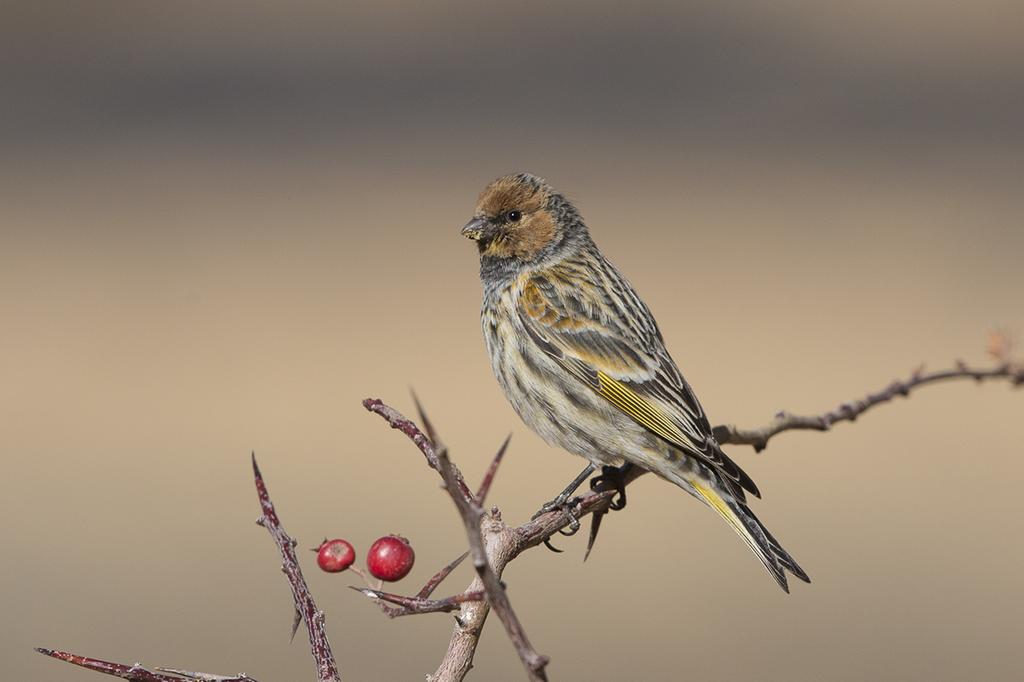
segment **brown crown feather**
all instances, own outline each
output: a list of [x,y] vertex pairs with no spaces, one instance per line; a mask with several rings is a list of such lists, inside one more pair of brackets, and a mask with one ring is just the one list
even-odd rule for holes
[[514,257],[524,260],[530,260],[556,237],[557,227],[556,221],[547,208],[550,192],[544,184],[535,185],[520,176],[510,175],[495,180],[484,189],[478,200],[476,215],[497,220],[510,211],[517,210],[522,213],[521,221],[503,223],[499,234],[486,248],[484,255],[499,257]]

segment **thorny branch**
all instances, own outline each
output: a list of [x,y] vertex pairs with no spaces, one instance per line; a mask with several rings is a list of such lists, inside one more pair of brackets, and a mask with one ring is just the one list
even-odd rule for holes
[[340,682],[340,674],[327,637],[324,614],[317,607],[303,576],[295,551],[296,541],[289,536],[282,527],[253,453],[252,461],[255,483],[263,515],[256,522],[267,529],[274,540],[282,557],[282,570],[287,576],[291,589],[296,611],[292,629],[293,638],[301,619],[305,620],[312,654],[317,668],[318,682]]
[[491,567],[480,526],[485,512],[475,499],[467,499],[458,493],[456,471],[448,456],[446,448],[438,453],[442,476],[463,521],[469,542],[472,559],[491,606],[497,613],[520,657],[530,679],[539,682],[547,682],[545,667],[550,659],[539,654],[532,646],[525,631],[512,607],[504,585]]
[[[546,680],[545,669],[548,659],[535,652],[512,609],[500,577],[507,564],[523,552],[548,540],[556,532],[576,525],[581,517],[606,513],[617,492],[600,485],[574,499],[572,510],[550,510],[513,529],[505,525],[497,508],[483,510],[483,503],[508,444],[507,438],[493,460],[476,495],[471,492],[417,403],[426,436],[415,424],[379,400],[367,399],[362,404],[411,439],[442,478],[464,521],[477,575],[466,591],[441,600],[430,599],[430,595],[467,555],[461,556],[435,574],[413,598],[370,589],[354,588],[375,601],[389,617],[426,613],[459,611],[446,654],[428,682],[461,681],[470,670],[485,620],[492,605],[499,614],[531,680]],[[731,425],[715,426],[714,435],[721,444],[749,444],[760,452],[776,434],[790,430],[829,430],[835,422],[854,421],[863,412],[924,385],[954,379],[972,379],[978,382],[1005,379],[1017,387],[1024,385],[1024,365],[1011,360],[1011,338],[998,331],[990,335],[989,353],[998,363],[995,367],[979,369],[958,361],[954,368],[930,373],[919,367],[907,380],[895,381],[880,391],[819,415],[804,416],[779,413],[771,423],[759,429],[740,429]],[[288,577],[296,607],[293,635],[301,620],[305,620],[320,682],[341,682],[337,666],[327,640],[323,613],[317,608],[302,575],[294,550],[296,542],[284,532],[253,456],[255,482],[263,513],[258,522],[270,532],[283,558],[282,569]],[[95,671],[139,682],[257,682],[247,675],[223,676],[170,668],[144,669],[140,664],[126,665],[39,647],[37,652]],[[623,480],[627,484],[644,473],[636,467]]]
[[[324,614],[318,609],[302,574],[295,551],[296,542],[283,529],[253,453],[252,460],[254,479],[262,514],[257,523],[267,529],[274,540],[282,557],[282,570],[287,576],[292,593],[296,611],[292,629],[293,638],[300,622],[305,619],[312,653],[317,668],[318,682],[340,682],[341,678],[326,634]],[[36,648],[42,654],[99,672],[139,682],[181,682],[186,679],[201,682],[257,682],[243,673],[235,676],[223,676],[169,668],[157,668],[156,672],[143,668],[140,664],[126,665],[49,649]]]
[[485,598],[485,593],[481,591],[460,593],[440,600],[436,600],[420,597],[408,597],[367,588],[349,587],[354,590],[373,600],[397,605],[402,608],[390,607],[383,603],[380,604],[383,612],[391,618],[437,612],[451,612],[459,609],[463,603],[470,601],[480,601]]
[[36,648],[36,652],[91,670],[136,682],[183,682],[183,680],[191,680],[201,682],[257,682],[243,673],[235,676],[223,676],[166,668],[156,668],[155,672],[144,668],[139,664],[126,665],[73,654],[62,651],[43,648]]
[[[398,412],[376,398],[362,401],[365,408],[382,416],[392,427],[401,431],[412,440],[426,457],[429,465],[440,473],[445,483],[445,487],[457,507],[464,524],[477,577],[466,593],[486,592],[488,606],[494,608],[503,624],[531,680],[547,681],[545,669],[549,658],[539,654],[532,646],[509,600],[504,586],[499,577],[501,569],[493,566],[481,525],[486,514],[474,495],[468,492],[461,474],[449,458],[444,446],[436,448],[417,426]],[[481,489],[481,493],[485,496],[508,440],[498,452]],[[471,656],[464,660],[465,671],[469,671]],[[496,516],[498,510],[494,509],[491,517]],[[434,676],[438,680],[445,678]]]
[[[505,566],[523,552],[542,543],[585,516],[606,511],[617,491],[601,486],[578,497],[570,513],[558,510],[546,512],[517,527],[511,528],[504,523],[498,509],[483,510],[474,497],[460,494],[464,487],[461,475],[450,461],[443,447],[434,448],[430,439],[425,436],[414,423],[378,399],[367,399],[362,402],[366,409],[383,417],[392,427],[401,431],[412,440],[446,481],[446,489],[458,507],[464,522],[478,574],[464,594],[486,592],[488,599],[484,601],[466,601],[461,606],[447,651],[435,673],[427,678],[431,682],[456,682],[462,680],[471,668],[481,632],[492,605],[507,597],[500,579]],[[531,679],[542,679],[547,660],[532,648],[510,606],[503,602],[500,607],[494,606],[500,617],[512,615],[506,628]],[[633,469],[626,477],[627,484],[644,473],[639,469]],[[492,462],[485,480],[489,487],[496,465]],[[492,594],[496,582],[500,590],[496,601]],[[501,459],[505,450],[504,444],[494,459]],[[482,565],[476,561],[482,550],[484,560]]]

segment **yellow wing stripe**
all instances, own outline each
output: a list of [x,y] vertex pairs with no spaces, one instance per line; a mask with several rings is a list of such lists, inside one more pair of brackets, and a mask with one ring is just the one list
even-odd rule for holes
[[647,400],[637,394],[624,384],[602,372],[598,370],[597,375],[599,384],[598,393],[625,413],[642,425],[669,442],[695,449],[692,441],[659,410]]

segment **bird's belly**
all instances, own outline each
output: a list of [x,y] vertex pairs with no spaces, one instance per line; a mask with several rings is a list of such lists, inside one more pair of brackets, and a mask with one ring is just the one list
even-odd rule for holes
[[599,464],[620,465],[647,444],[652,436],[638,424],[607,402],[530,342],[525,329],[519,329],[513,321],[485,314],[483,328],[493,371],[506,396],[521,419],[548,443]]

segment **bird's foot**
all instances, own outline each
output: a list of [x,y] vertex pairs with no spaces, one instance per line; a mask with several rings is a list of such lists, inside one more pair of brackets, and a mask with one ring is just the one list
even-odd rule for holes
[[[558,529],[560,534],[568,537],[576,534],[580,529],[581,525],[579,519],[576,514],[579,502],[579,497],[573,497],[562,500],[560,495],[559,497],[546,504],[534,515],[534,519],[543,514],[555,511],[560,511],[568,518],[568,528]],[[550,538],[544,540],[543,544],[550,550],[560,554],[563,550],[557,548],[550,543]]]
[[608,466],[603,466],[601,474],[592,478],[590,482],[591,491],[602,492],[609,490],[616,490],[616,496],[609,502],[609,509],[616,511],[625,508],[627,501],[625,489],[625,476],[632,469],[633,465],[628,463],[620,467]]
[[[555,511],[563,511],[569,518],[568,528],[559,530],[561,535],[570,536],[576,534],[580,528],[580,521],[573,512],[577,505],[579,498],[572,496],[575,491],[596,469],[596,465],[590,464],[555,498],[542,506],[532,518],[535,519],[541,515]],[[611,510],[621,510],[626,506],[625,477],[633,465],[627,463],[620,467],[603,465],[601,474],[590,479],[591,490],[595,492],[614,490],[616,494],[608,505]],[[606,510],[594,513],[585,559],[590,554]],[[562,552],[551,544],[549,538],[543,542],[551,551]]]

